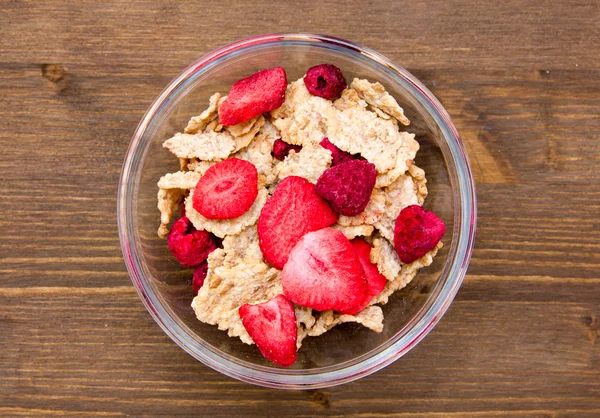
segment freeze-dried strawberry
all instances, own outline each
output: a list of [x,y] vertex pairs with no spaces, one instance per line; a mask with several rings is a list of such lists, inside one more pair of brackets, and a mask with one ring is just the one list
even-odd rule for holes
[[286,262],[292,249],[303,235],[309,232],[318,230],[331,225],[337,221],[337,216],[323,199],[315,193],[313,184],[301,177],[289,176],[282,180],[278,185],[272,197],[268,199],[260,214],[257,227],[260,247],[266,261],[278,269],[282,269]]
[[362,266],[368,286],[368,293],[360,310],[364,309],[371,301],[377,295],[384,289],[387,283],[387,279],[379,271],[376,265],[370,261],[371,245],[361,238],[356,238],[350,241],[355,252]]
[[219,107],[218,112],[220,123],[226,126],[230,126],[245,122],[261,114],[277,108],[281,106],[285,99],[285,93],[287,86],[287,80],[285,70],[281,67],[277,67],[270,69],[265,69],[240,80],[233,84],[226,99]]
[[396,220],[394,232],[394,243],[395,249],[400,259],[404,263],[410,263],[418,259],[430,251],[434,249],[445,233],[445,226],[442,220],[432,212],[424,210],[420,205],[412,205],[403,209]]
[[349,314],[356,314],[364,307],[369,291],[368,283],[364,276],[363,268],[350,242],[341,231],[331,228],[325,228],[320,230],[308,233],[301,238],[291,252],[281,274],[281,278],[284,294],[293,302],[299,305],[322,311],[330,309]]
[[208,264],[205,260],[201,265],[194,270],[192,282],[193,289],[195,294],[197,295],[205,280],[207,276],[208,268]]
[[344,162],[352,160],[357,158],[353,154],[343,151],[329,141],[330,140],[326,137],[319,143],[322,147],[330,151],[332,155],[332,161],[331,166],[335,166]]
[[334,65],[330,64],[322,64],[309,68],[304,78],[304,82],[309,92],[313,95],[332,100],[340,96],[341,92],[346,88],[346,82],[340,69]]
[[171,252],[178,262],[187,267],[194,267],[200,265],[216,247],[213,236],[208,231],[197,231],[187,217],[182,217],[174,223],[168,237],[168,246]]
[[303,146],[289,144],[285,142],[280,138],[279,138],[274,141],[273,148],[273,154],[276,159],[283,161],[292,149],[296,152],[300,152]]
[[209,219],[226,219],[237,218],[246,212],[253,204],[258,193],[258,173],[256,168],[251,162],[235,158],[231,158],[211,166],[199,180],[193,193],[193,206],[200,214]]
[[346,216],[355,216],[362,212],[368,204],[372,191],[376,181],[377,172],[373,164],[363,160],[351,160],[327,169],[319,178],[315,187],[315,192],[329,202],[336,212]]
[[296,361],[296,352],[297,326],[294,305],[283,295],[279,295],[269,301],[255,305],[245,304],[239,308],[239,314],[244,327],[265,358],[280,366],[289,367]]

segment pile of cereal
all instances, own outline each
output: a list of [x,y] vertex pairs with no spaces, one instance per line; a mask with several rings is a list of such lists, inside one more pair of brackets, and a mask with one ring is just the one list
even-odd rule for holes
[[[394,98],[379,84],[355,78],[348,87],[339,68],[326,63],[309,69],[304,77],[289,84],[283,67],[263,70],[235,83],[227,96],[211,95],[207,110],[192,118],[184,130],[162,144],[180,160],[181,171],[164,175],[158,182],[158,208],[162,216],[158,236],[168,238],[169,249],[183,266],[195,268],[192,283],[197,295],[191,304],[199,320],[213,325],[248,344],[255,343],[264,357],[284,368],[293,364],[304,337],[320,335],[342,322],[356,322],[378,333],[383,329],[383,313],[379,305],[387,303],[389,296],[409,283],[421,267],[428,266],[442,244],[445,226],[436,215],[421,208],[427,193],[425,174],[413,161],[420,146],[412,134],[400,129],[410,123]],[[168,228],[175,212],[181,210],[181,217]]]

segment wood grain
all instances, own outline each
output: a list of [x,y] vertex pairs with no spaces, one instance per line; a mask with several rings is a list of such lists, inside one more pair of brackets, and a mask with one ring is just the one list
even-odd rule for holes
[[[194,2],[148,1],[72,2],[0,1],[0,231],[0,416],[121,416],[125,415],[296,416],[330,415],[467,417],[510,416],[600,416],[600,46],[600,4],[596,1],[426,1],[270,2]],[[115,218],[116,192],[121,164],[130,138],[145,109],[168,82],[198,56],[224,44],[256,33],[306,31],[343,37],[378,50],[414,73],[436,94],[451,115],[469,151],[478,187],[479,217],[477,241],[469,273],[452,307],[430,336],[401,360],[364,380],[326,390],[285,392],[263,389],[229,379],[193,360],[173,343],[152,320],[134,293],[121,258]]]

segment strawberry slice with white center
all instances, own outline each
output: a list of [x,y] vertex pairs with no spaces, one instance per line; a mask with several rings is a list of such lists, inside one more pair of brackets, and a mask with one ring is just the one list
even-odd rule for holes
[[321,311],[328,310],[334,310],[347,314],[356,314],[363,308],[369,292],[369,287],[364,275],[363,268],[350,242],[341,231],[330,228],[325,228],[317,231],[308,233],[301,238],[291,252],[281,274],[281,278],[284,294],[294,303]]
[[265,358],[280,366],[289,367],[296,361],[296,351],[297,327],[294,306],[284,295],[279,295],[269,301],[255,305],[245,304],[238,309],[243,325]]

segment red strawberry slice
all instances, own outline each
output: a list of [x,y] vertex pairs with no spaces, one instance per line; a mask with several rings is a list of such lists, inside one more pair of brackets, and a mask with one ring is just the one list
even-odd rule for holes
[[387,279],[379,271],[376,265],[370,261],[371,246],[362,238],[356,238],[350,241],[355,252],[362,266],[368,286],[368,292],[364,304],[360,310],[364,309],[373,299],[376,296],[384,289],[387,283]]
[[265,358],[280,366],[289,367],[296,361],[296,351],[297,327],[294,306],[285,296],[279,295],[269,301],[255,305],[245,304],[238,309],[243,325]]
[[265,259],[268,263],[279,269],[283,268],[291,251],[302,236],[309,232],[318,230],[331,225],[337,221],[337,216],[323,199],[315,193],[313,184],[301,177],[291,176],[282,180],[278,185],[272,197],[268,199],[260,214],[257,226],[258,227],[259,243]]
[[321,311],[333,309],[342,313],[355,314],[362,309],[369,292],[369,287],[364,275],[363,268],[350,242],[341,231],[330,228],[325,228],[318,231],[308,233],[301,238],[290,254],[288,261],[285,265],[281,274],[281,278],[284,294],[294,303]]
[[418,205],[412,205],[402,209],[396,221],[394,232],[394,243],[395,249],[400,259],[404,263],[411,263],[435,248],[437,244],[441,239],[445,232],[445,226],[443,221],[432,212],[425,210]]
[[218,110],[219,118],[222,125],[230,126],[245,122],[261,114],[277,108],[281,106],[285,99],[285,93],[287,86],[287,80],[285,70],[281,67],[277,67],[270,69],[265,69],[240,80],[234,83],[227,97]]
[[226,219],[237,218],[246,212],[253,204],[258,193],[258,173],[256,167],[250,162],[235,158],[231,158],[210,167],[197,183],[193,196],[193,208],[208,219]]

